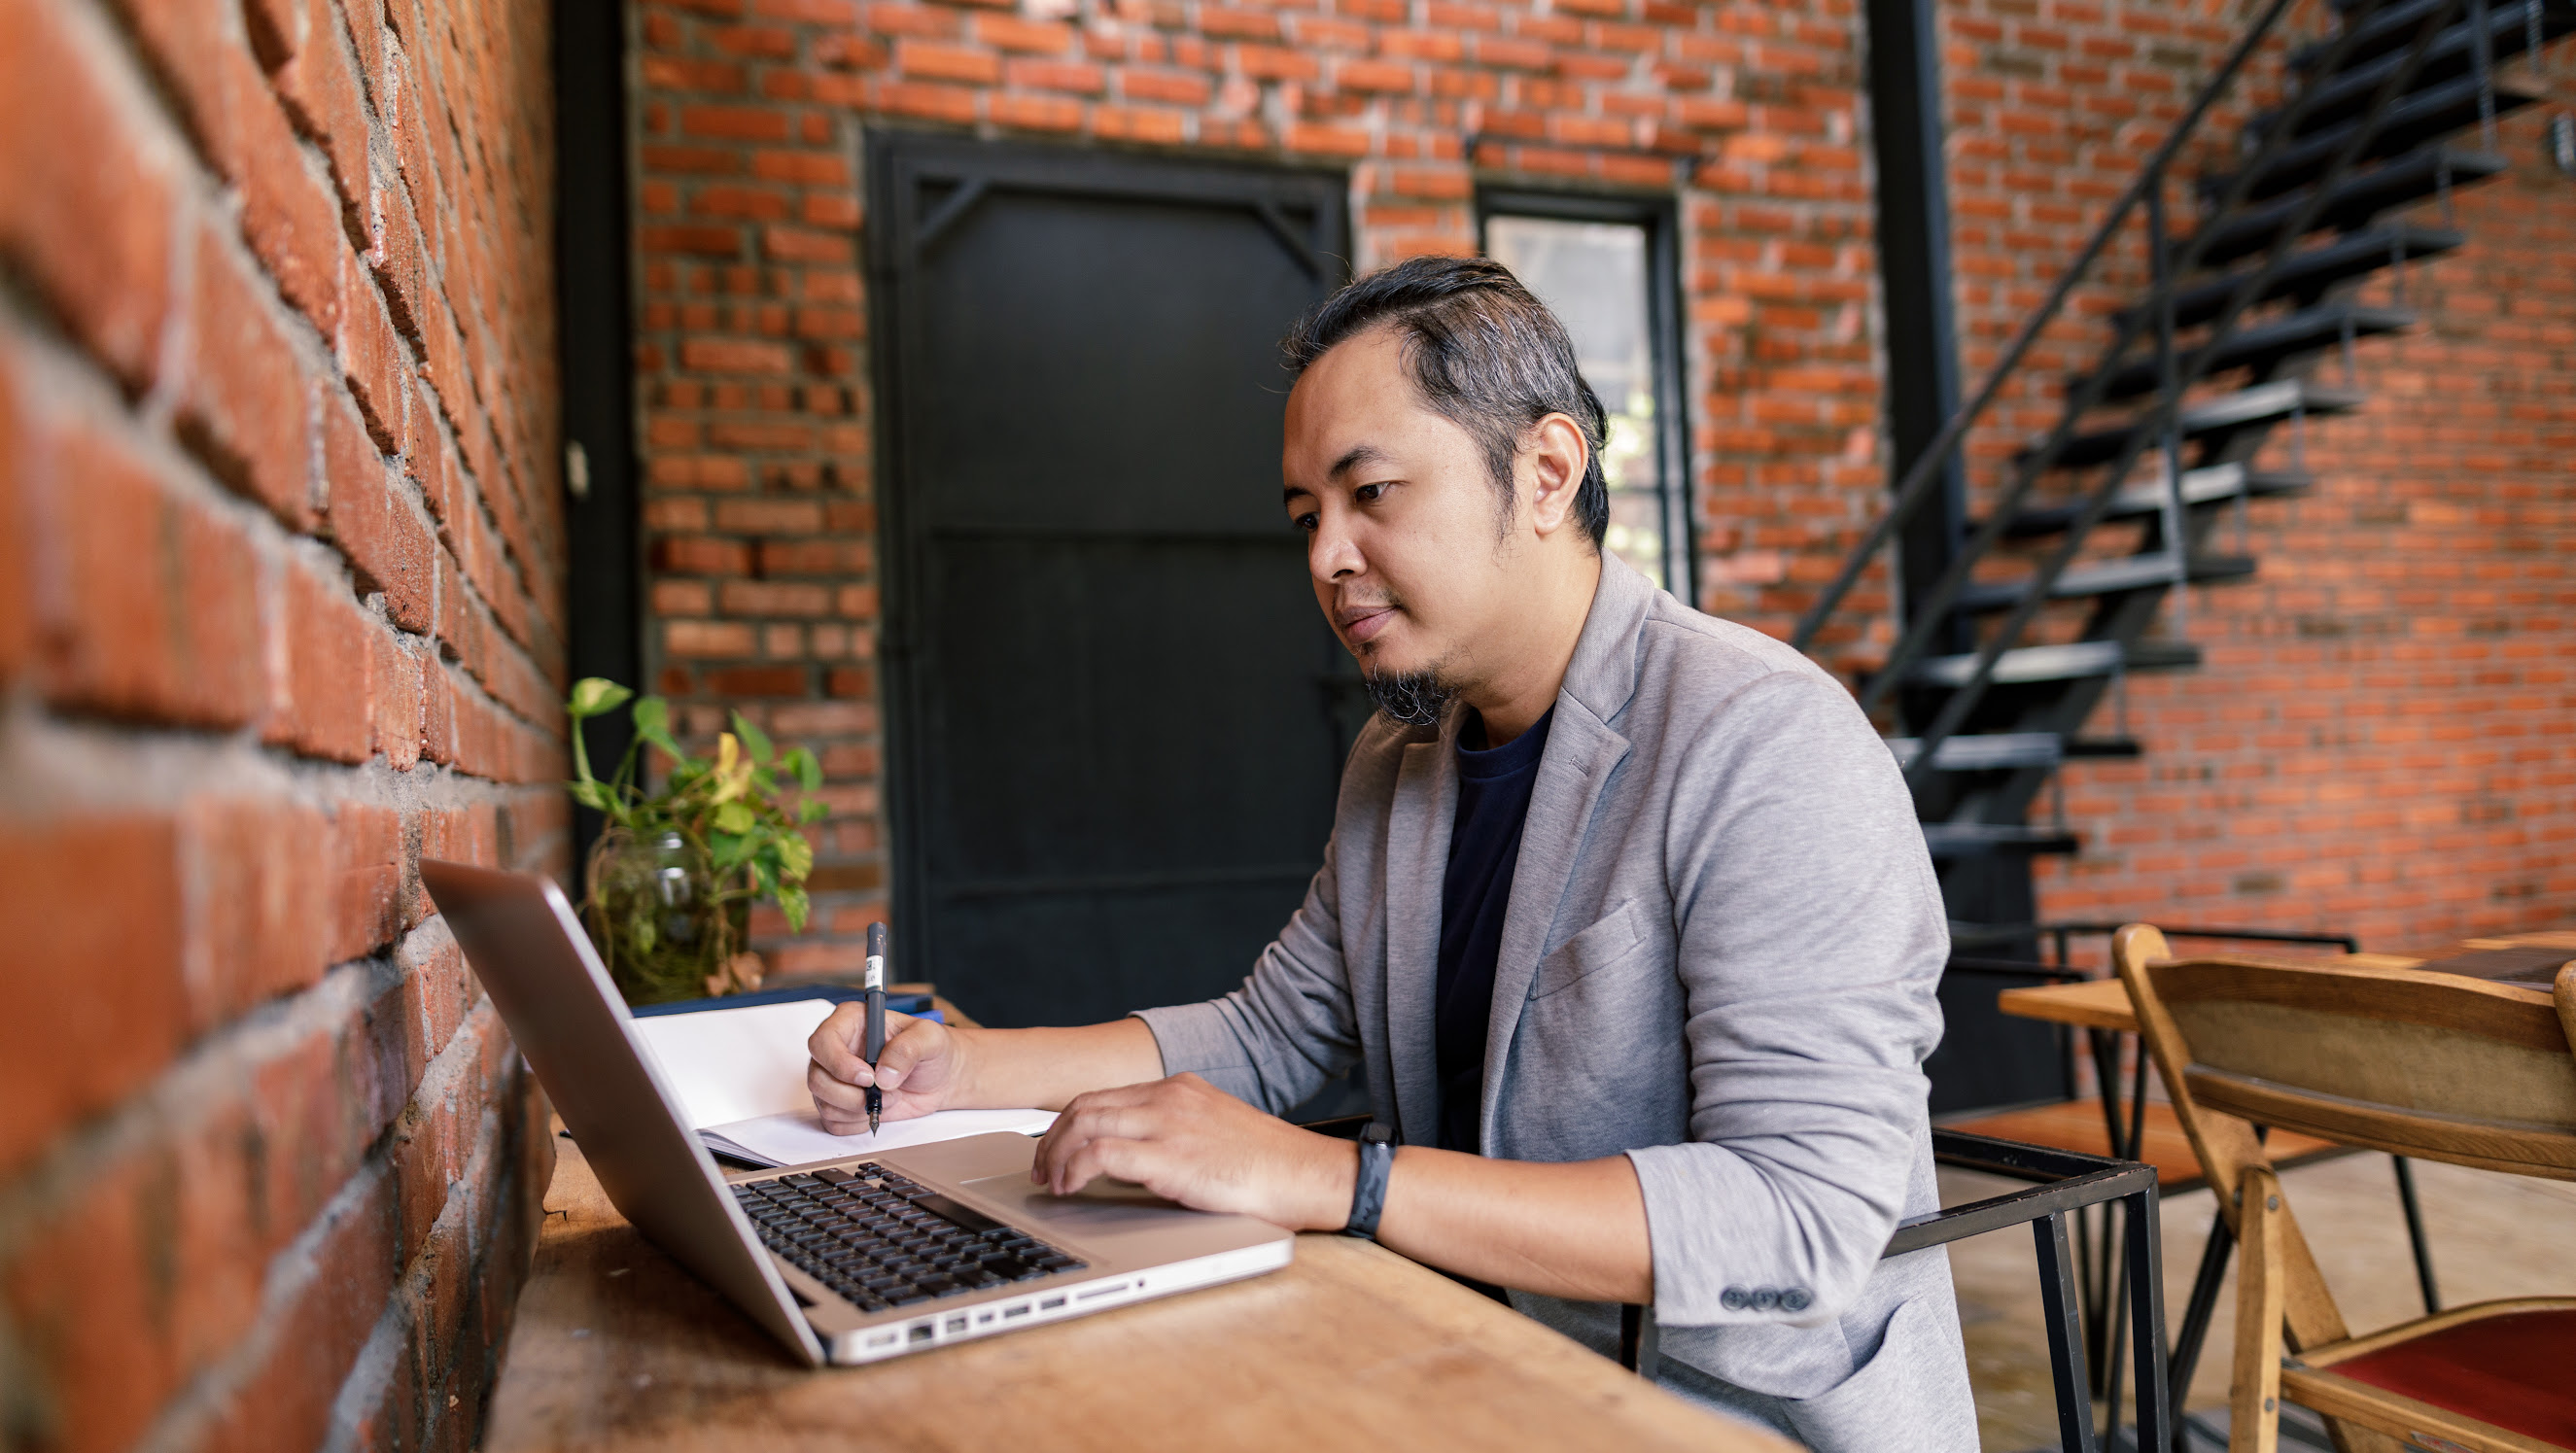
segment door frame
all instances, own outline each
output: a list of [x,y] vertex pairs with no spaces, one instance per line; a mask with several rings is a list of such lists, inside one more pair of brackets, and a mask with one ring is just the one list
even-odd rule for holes
[[[1222,162],[1173,152],[1126,152],[979,139],[948,133],[870,126],[862,138],[867,217],[866,260],[870,325],[880,605],[878,665],[890,916],[908,936],[910,962],[936,962],[935,930],[925,863],[923,747],[913,726],[924,696],[916,674],[923,610],[919,548],[907,497],[912,481],[902,402],[907,365],[918,376],[919,320],[907,308],[907,286],[924,255],[984,197],[998,190],[1240,206],[1256,215],[1317,281],[1334,286],[1350,277],[1349,178],[1347,171]],[[950,181],[957,188],[922,215],[920,183]],[[1310,213],[1313,223],[1302,231],[1281,202]]]

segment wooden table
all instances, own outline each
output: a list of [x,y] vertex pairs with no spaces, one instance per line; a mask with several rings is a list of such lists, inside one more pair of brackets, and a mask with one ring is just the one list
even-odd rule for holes
[[808,1371],[710,1289],[644,1240],[610,1205],[574,1142],[562,1139],[532,1273],[522,1293],[482,1447],[490,1453],[554,1450],[784,1449],[997,1450],[1406,1449],[1537,1447],[1700,1450],[1704,1453],[1785,1453],[1792,1445],[1688,1404],[1540,1325],[1373,1244],[1333,1235],[1300,1236],[1293,1266],[1262,1277],[855,1369]]

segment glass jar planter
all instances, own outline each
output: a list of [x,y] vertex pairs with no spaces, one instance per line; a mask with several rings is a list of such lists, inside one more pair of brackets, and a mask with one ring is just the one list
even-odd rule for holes
[[588,892],[583,905],[584,924],[617,986],[630,1004],[639,1005],[700,997],[759,987],[758,958],[741,951],[747,939],[748,897],[723,898],[707,856],[676,831],[640,832],[611,827],[602,834],[590,855]]

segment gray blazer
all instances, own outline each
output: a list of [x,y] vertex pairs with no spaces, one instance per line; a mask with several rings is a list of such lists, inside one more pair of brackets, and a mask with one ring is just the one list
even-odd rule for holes
[[[1497,960],[1482,1095],[1482,1151],[1491,1157],[1560,1162],[1627,1153],[1642,1184],[1653,1258],[1654,1302],[1669,1383],[1827,1449],[1975,1450],[1978,1440],[1945,1252],[1879,1258],[1898,1219],[1936,1209],[1922,1062],[1941,1034],[1934,987],[1947,955],[1946,914],[1909,798],[1888,750],[1841,686],[1797,652],[1754,631],[1693,612],[1605,552],[1601,582],[1560,693],[1530,805]],[[1436,731],[1372,720],[1345,766],[1332,839],[1303,904],[1239,990],[1212,1002],[1144,1011],[1170,1073],[1190,1071],[1277,1113],[1358,1062],[1377,1113],[1416,1145],[1435,1140],[1434,984],[1442,889],[1457,792],[1454,709]],[[1514,1305],[1604,1351],[1615,1343],[1616,1307],[1513,1293]]]

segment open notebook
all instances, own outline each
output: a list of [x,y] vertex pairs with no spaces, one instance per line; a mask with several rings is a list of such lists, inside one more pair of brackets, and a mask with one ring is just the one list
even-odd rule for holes
[[714,1152],[754,1164],[772,1167],[803,1164],[993,1132],[1041,1133],[1054,1121],[1054,1112],[1033,1109],[944,1111],[916,1119],[886,1122],[875,1135],[835,1136],[822,1129],[806,1083],[807,1039],[837,1005],[822,999],[804,999],[727,1009],[633,1019],[634,1033],[679,1098],[682,1113]]

